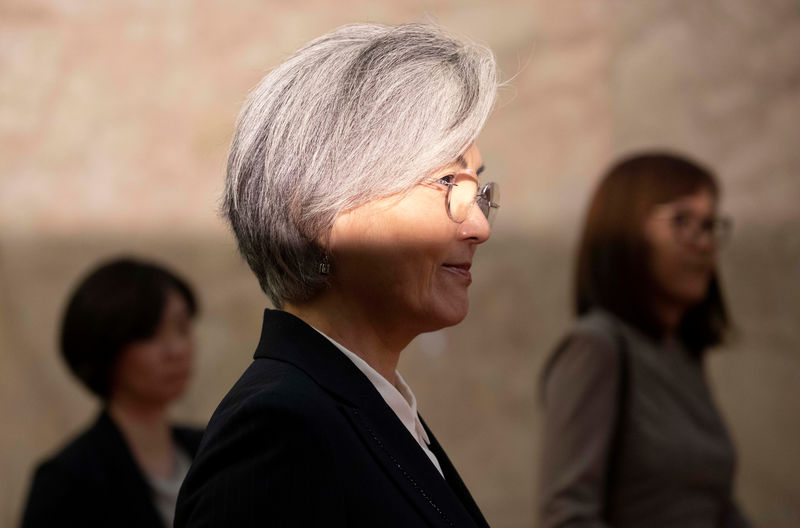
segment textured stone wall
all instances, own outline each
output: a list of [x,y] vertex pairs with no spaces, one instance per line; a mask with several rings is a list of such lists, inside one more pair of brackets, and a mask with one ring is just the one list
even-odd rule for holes
[[235,117],[247,92],[265,72],[307,40],[343,23],[358,21],[394,23],[430,18],[493,47],[508,83],[480,141],[488,176],[502,183],[503,206],[490,242],[476,256],[471,315],[458,327],[419,337],[401,359],[401,369],[418,396],[421,411],[453,458],[493,527],[533,526],[537,460],[537,374],[543,358],[568,323],[571,260],[586,201],[602,169],[616,157],[636,149],[657,146],[687,152],[717,169],[725,190],[723,209],[735,218],[735,236],[722,256],[723,279],[738,329],[731,345],[711,358],[708,375],[739,450],[738,497],[759,527],[800,526],[800,423],[797,403],[800,399],[800,211],[800,4],[795,0],[679,0],[605,1],[505,0],[225,2],[149,1],[92,2],[0,0],[0,424],[0,526],[16,523],[33,464],[88,422],[97,405],[70,379],[56,352],[55,335],[64,300],[77,276],[98,259],[126,251],[159,259],[184,272],[197,286],[204,306],[198,325],[198,365],[191,391],[176,409],[176,418],[203,422],[251,357],[265,301],[216,212],[227,146]]

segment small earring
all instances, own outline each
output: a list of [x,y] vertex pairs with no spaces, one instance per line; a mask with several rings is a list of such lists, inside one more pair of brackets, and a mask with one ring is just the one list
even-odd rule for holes
[[328,275],[330,272],[331,266],[327,254],[325,254],[322,260],[319,264],[319,273],[323,275]]

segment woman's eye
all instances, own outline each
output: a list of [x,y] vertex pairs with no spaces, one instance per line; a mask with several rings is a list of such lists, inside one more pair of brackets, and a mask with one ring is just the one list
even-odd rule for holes
[[437,181],[437,183],[450,186],[455,184],[455,175],[450,174],[440,177]]
[[676,227],[685,227],[689,224],[691,219],[691,215],[684,211],[680,211],[674,214],[672,221]]

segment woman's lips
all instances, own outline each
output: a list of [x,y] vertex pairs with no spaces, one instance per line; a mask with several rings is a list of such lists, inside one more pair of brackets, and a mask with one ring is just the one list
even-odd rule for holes
[[464,263],[462,264],[444,264],[443,268],[452,273],[458,276],[462,277],[471,283],[471,275],[470,271],[471,265],[470,263]]

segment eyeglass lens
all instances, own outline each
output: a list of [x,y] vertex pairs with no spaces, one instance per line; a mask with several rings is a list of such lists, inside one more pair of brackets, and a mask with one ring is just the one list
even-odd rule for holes
[[474,203],[478,188],[478,182],[467,175],[460,175],[456,177],[453,185],[449,188],[449,212],[452,219],[457,222],[463,222],[468,215],[470,207]]
[[696,240],[700,235],[709,235],[715,243],[720,244],[726,242],[730,233],[731,225],[730,219],[726,217],[712,217],[700,218],[684,212],[677,212],[672,219],[672,223],[675,233],[681,241],[688,242]]
[[497,186],[494,182],[488,183],[479,190],[478,182],[471,175],[463,174],[457,176],[454,182],[450,187],[448,197],[448,210],[451,218],[458,223],[462,222],[467,218],[470,209],[475,202],[490,224],[499,208]]

